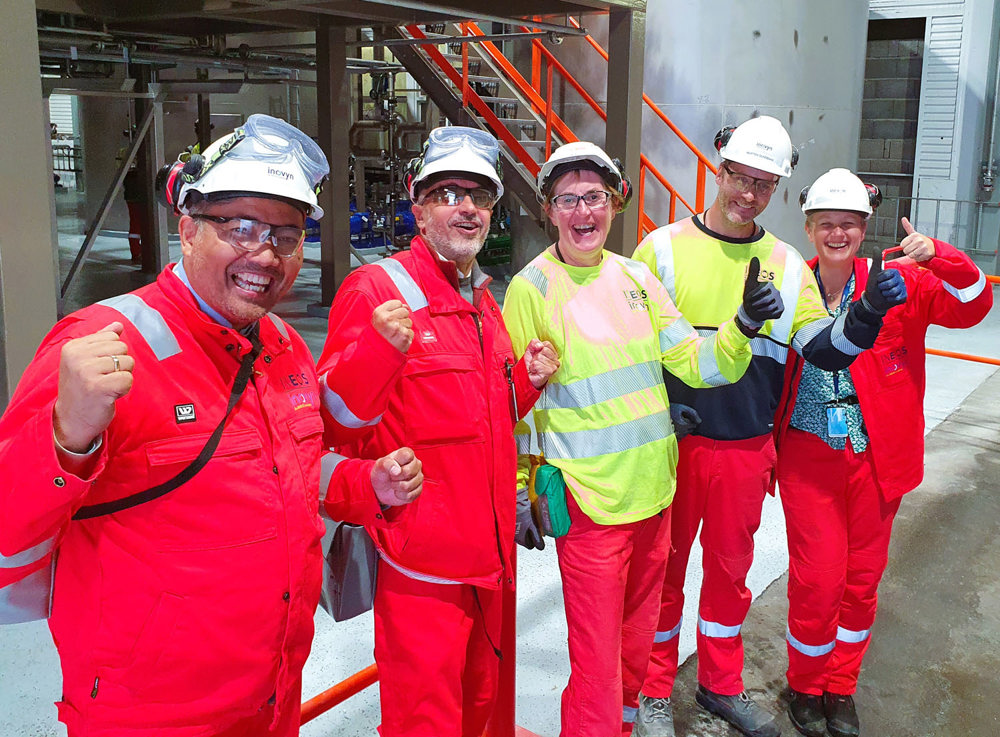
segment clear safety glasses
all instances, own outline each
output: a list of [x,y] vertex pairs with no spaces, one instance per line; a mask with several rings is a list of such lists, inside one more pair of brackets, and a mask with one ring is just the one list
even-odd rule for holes
[[755,195],[763,197],[772,194],[778,185],[778,180],[773,180],[761,179],[733,171],[725,162],[721,167],[726,171],[737,190],[741,193],[746,193],[752,190]]
[[254,114],[225,141],[205,164],[198,176],[203,177],[211,167],[224,158],[269,162],[280,164],[296,161],[306,176],[311,186],[318,193],[329,172],[329,166],[326,158],[318,144],[299,130],[280,119]]
[[263,245],[269,243],[280,258],[292,258],[302,246],[306,235],[305,229],[292,226],[281,226],[246,218],[193,214],[191,218],[212,223],[221,238],[235,248],[248,252],[255,252]]
[[562,194],[552,197],[551,202],[553,207],[557,210],[567,212],[575,210],[581,200],[591,210],[601,209],[607,206],[611,197],[611,193],[605,190],[593,190],[582,195],[570,194]]

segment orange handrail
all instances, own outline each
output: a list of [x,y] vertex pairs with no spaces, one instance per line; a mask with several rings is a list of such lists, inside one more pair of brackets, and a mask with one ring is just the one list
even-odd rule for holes
[[325,712],[378,681],[378,668],[373,664],[368,667],[303,703],[301,709],[300,724],[304,724],[314,719]]
[[[537,174],[540,167],[511,133],[474,89],[468,88],[468,95],[471,105],[493,130],[497,137],[505,143],[511,152],[528,170],[533,175]],[[434,41],[429,41],[425,44],[419,44],[441,70],[458,88],[462,89],[467,81],[467,76],[463,81],[463,76],[446,60],[441,52],[437,49]],[[407,31],[415,38],[422,39],[427,38],[416,24],[406,26]]]

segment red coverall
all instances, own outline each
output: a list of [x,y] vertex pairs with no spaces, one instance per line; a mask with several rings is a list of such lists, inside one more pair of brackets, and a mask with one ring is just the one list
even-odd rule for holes
[[[0,567],[0,600],[30,571],[47,572],[50,555],[30,556],[24,552],[54,537],[60,537],[50,628],[61,658],[64,696],[57,706],[71,736],[200,737],[232,732],[285,736],[298,734],[301,670],[310,649],[321,568],[318,490],[322,447],[318,384],[308,346],[276,316],[260,320],[261,351],[252,380],[230,417],[216,453],[192,480],[154,501],[107,516],[70,522],[77,508],[139,492],[172,478],[200,452],[223,415],[240,361],[251,345],[243,335],[213,321],[199,309],[190,291],[168,267],[152,285],[76,312],[58,323],[43,342],[0,421],[0,553],[21,563],[19,568]],[[116,320],[125,323],[122,338],[135,360],[133,389],[116,403],[116,413],[83,479],[62,470],[53,445],[53,415],[61,347],[70,339],[95,332]],[[328,490],[326,505],[332,518],[374,522],[380,510],[370,484],[371,461],[340,462]]]
[[[380,676],[383,737],[481,735],[495,699],[501,621],[499,588],[513,585],[512,551],[515,519],[516,457],[512,431],[516,421],[528,411],[540,394],[529,382],[523,360],[517,362],[497,304],[487,288],[488,276],[475,285],[475,307],[459,294],[456,265],[439,259],[418,236],[413,239],[410,250],[353,272],[339,289],[330,313],[329,334],[319,365],[329,437],[347,455],[374,459],[403,444],[413,448],[423,464],[423,493],[395,528],[372,531],[381,555],[375,607],[375,650]],[[370,324],[374,308],[390,299],[402,299],[410,307],[415,338],[405,355],[382,338]]]
[[[925,335],[929,323],[954,328],[970,327],[982,320],[992,306],[993,293],[984,276],[967,256],[946,243],[934,239],[935,257],[919,265],[906,257],[889,263],[906,278],[907,303],[889,310],[874,348],[861,354],[849,368],[870,442],[864,452],[856,453],[849,442],[844,450],[835,450],[814,434],[789,427],[802,369],[801,359],[788,363],[784,396],[776,417],[775,432],[779,450],[777,480],[786,517],[790,560],[787,644],[789,685],[798,692],[853,694],[876,613],[878,584],[885,569],[892,522],[903,494],[918,486],[923,476],[924,437]],[[854,259],[854,298],[859,300],[867,281],[869,261]]]

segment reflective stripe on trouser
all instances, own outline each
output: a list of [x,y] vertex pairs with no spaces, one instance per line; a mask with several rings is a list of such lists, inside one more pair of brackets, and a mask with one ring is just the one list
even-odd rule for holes
[[669,509],[644,520],[621,525],[597,525],[581,510],[570,494],[567,500],[571,522],[569,534],[556,539],[567,623],[571,674],[561,701],[561,736],[600,735],[629,734],[632,725],[624,720],[638,704],[638,696],[649,658],[669,540]]
[[870,641],[869,632],[876,614],[878,585],[885,568],[893,520],[900,501],[884,502],[874,480],[874,470],[870,450],[856,455],[850,448],[836,451],[811,433],[788,429],[778,466],[779,493],[785,513],[789,550],[789,615],[787,641],[789,664],[787,675],[789,685],[797,691],[816,694],[826,691],[844,694],[854,693],[862,661]]
[[450,585],[431,583],[409,578],[380,560],[375,602],[375,658],[379,669],[382,724],[378,729],[382,737],[481,737],[496,700],[499,660],[486,635],[486,626],[495,644],[500,645],[501,591],[476,588],[466,584]]
[[750,606],[751,594],[744,582],[753,558],[753,536],[760,523],[761,511],[776,456],[771,435],[736,441],[718,441],[691,434],[680,442],[676,492],[671,513],[671,547],[662,594],[657,634],[642,692],[648,697],[663,698],[671,695],[678,665],[678,636],[669,636],[680,624],[684,602],[683,588],[691,548],[700,524],[703,554],[697,642],[699,683],[719,694],[739,694],[742,690],[743,644],[738,631]]

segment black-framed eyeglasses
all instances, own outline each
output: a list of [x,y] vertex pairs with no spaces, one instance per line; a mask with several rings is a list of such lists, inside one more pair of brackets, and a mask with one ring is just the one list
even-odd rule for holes
[[237,249],[253,253],[266,243],[270,244],[280,258],[292,258],[302,246],[306,235],[306,229],[294,226],[280,226],[248,218],[219,216],[203,214],[192,214],[191,218],[209,222],[216,226],[217,231],[222,239]]
[[758,178],[733,171],[726,163],[722,163],[722,167],[728,174],[736,189],[741,193],[746,193],[752,191],[759,196],[766,196],[772,194],[775,190],[778,184],[778,180],[771,180]]
[[572,211],[576,209],[581,200],[590,210],[605,208],[608,204],[612,194],[606,190],[593,190],[580,195],[566,193],[554,196],[551,200],[552,205],[556,210],[563,211]]
[[471,198],[474,205],[481,209],[491,209],[496,202],[495,192],[485,187],[466,188],[455,185],[445,185],[425,193],[422,198],[423,203],[429,201],[450,206],[455,206],[461,204],[467,196]]

